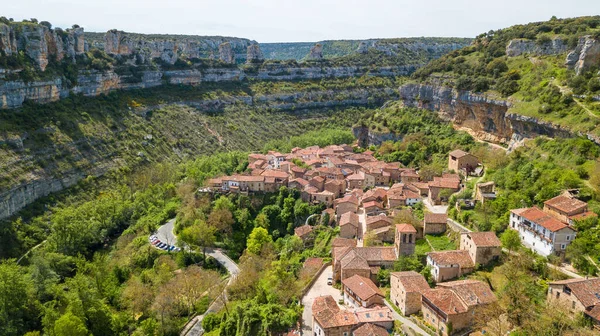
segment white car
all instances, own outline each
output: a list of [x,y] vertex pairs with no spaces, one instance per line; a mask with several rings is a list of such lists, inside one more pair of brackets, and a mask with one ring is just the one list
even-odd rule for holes
[[327,285],[331,285],[333,284],[333,280],[332,276],[329,276],[327,279]]

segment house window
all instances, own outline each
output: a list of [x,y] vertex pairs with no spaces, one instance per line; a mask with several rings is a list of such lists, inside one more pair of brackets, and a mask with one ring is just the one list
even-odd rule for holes
[[565,249],[566,247],[566,245],[565,244],[561,244],[561,249]]
[[570,235],[567,235],[566,238],[567,241],[570,241],[570,237],[571,239]]

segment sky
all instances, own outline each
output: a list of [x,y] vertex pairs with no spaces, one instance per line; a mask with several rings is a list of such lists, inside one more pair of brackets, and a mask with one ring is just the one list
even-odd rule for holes
[[147,33],[235,36],[248,38],[261,42],[311,42],[323,40],[434,36],[441,37],[474,37],[489,30],[503,28],[516,24],[548,20],[554,15],[560,18],[590,15],[600,15],[600,0],[497,0],[493,1],[453,0],[260,0],[200,0],[194,1],[172,0],[2,0],[0,15],[18,20],[34,18],[51,22],[54,26],[65,28],[77,23],[88,31],[104,32],[114,28],[128,32]]

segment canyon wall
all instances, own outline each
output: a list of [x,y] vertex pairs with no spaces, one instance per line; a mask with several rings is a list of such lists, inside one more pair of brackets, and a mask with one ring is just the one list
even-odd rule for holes
[[422,108],[437,112],[444,119],[453,123],[456,127],[466,129],[478,139],[495,143],[510,145],[513,141],[525,138],[533,138],[539,136],[562,137],[585,136],[596,143],[600,145],[600,139],[590,134],[576,134],[555,124],[539,120],[535,118],[508,112],[511,104],[505,100],[491,98],[486,95],[478,94],[467,91],[458,91],[452,88],[436,85],[407,84],[399,87],[399,96],[405,106]]

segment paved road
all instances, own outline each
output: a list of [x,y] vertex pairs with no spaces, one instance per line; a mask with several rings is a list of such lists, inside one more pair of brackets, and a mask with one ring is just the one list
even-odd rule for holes
[[430,334],[425,331],[411,320],[397,313],[394,309],[387,300],[385,303],[392,311],[393,316],[395,320],[399,320],[403,325],[402,327],[404,332],[409,336],[420,335],[430,336]]
[[156,235],[160,241],[166,243],[170,245],[176,245],[177,241],[177,239],[174,233],[174,225],[176,220],[177,219],[173,218],[163,225],[158,228]]
[[[197,316],[191,321],[188,323],[180,335],[198,336],[203,334],[202,321],[205,315],[210,312],[216,312],[220,310],[223,303],[223,299],[227,300],[225,292],[225,288],[220,299],[215,300],[204,314]],[[227,284],[228,286],[232,282],[239,273],[239,268],[237,264],[225,254],[222,250],[213,248],[206,248],[206,254],[214,259],[227,269],[231,276]],[[156,236],[163,242],[173,245],[177,244],[177,239],[174,233],[174,224],[176,219],[174,218],[163,225],[157,230]]]
[[423,203],[427,208],[430,212],[439,214],[443,214],[447,213],[448,207],[447,205],[432,205],[427,198],[423,198]]
[[308,336],[312,335],[312,303],[316,297],[327,295],[331,295],[337,303],[342,297],[339,289],[334,288],[333,286],[327,285],[327,278],[333,274],[332,266],[329,266],[322,272],[313,285],[302,299],[302,303],[304,307],[302,318],[302,335]]

